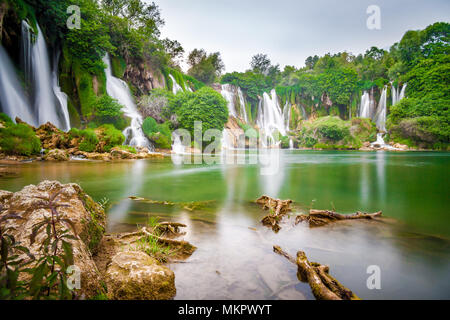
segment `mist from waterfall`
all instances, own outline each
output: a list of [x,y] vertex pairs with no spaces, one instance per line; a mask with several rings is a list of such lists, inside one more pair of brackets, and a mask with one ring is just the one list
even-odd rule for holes
[[126,138],[125,143],[131,146],[140,147],[147,147],[152,152],[154,148],[144,134],[142,129],[143,119],[136,106],[128,86],[126,82],[113,76],[111,66],[109,55],[104,55],[103,61],[107,67],[105,70],[107,91],[108,95],[117,100],[123,106],[122,110],[125,116],[131,118],[131,124],[123,132]]
[[12,62],[9,57],[5,49],[0,44],[0,106],[2,111],[6,114],[14,121],[17,116],[24,121],[34,126],[38,125],[36,121],[25,92],[19,80]]

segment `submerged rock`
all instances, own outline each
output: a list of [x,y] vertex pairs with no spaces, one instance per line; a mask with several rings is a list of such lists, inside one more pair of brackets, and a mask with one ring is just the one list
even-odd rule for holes
[[108,290],[108,296],[110,299],[123,300],[157,300],[170,299],[174,297],[176,292],[175,285],[175,276],[173,272],[166,267],[159,264],[157,260],[140,251],[118,252],[113,258],[107,269],[105,277]]

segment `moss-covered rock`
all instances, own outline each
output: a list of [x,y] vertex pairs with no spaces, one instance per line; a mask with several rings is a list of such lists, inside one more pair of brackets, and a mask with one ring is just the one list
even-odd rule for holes
[[166,267],[159,264],[157,260],[142,252],[137,251],[118,252],[113,258],[106,272],[106,282],[108,289],[108,298],[118,300],[165,300],[173,298],[176,294],[174,273]]

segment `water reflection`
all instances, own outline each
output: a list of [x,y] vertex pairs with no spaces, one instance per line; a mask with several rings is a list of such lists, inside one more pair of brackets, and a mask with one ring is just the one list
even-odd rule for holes
[[[170,266],[176,273],[177,299],[312,299],[310,288],[296,279],[296,267],[272,252],[272,246],[277,243],[293,255],[298,250],[304,250],[312,261],[328,264],[333,275],[364,299],[399,298],[450,298],[450,227],[447,205],[450,187],[448,168],[450,161],[450,153],[380,153],[294,151],[270,152],[260,155],[256,152],[247,152],[240,150],[229,154],[236,159],[246,160],[245,164],[224,162],[212,165],[191,163],[174,164],[170,158],[146,161],[103,163],[86,162],[80,163],[36,163],[13,167],[19,174],[13,178],[0,178],[0,189],[17,190],[28,184],[47,179],[79,183],[96,201],[107,196],[115,204],[108,214],[110,231],[119,231],[125,223],[135,229],[137,223],[145,223],[150,215],[166,220],[179,221],[188,225],[186,239],[199,248],[186,262]],[[381,223],[373,221],[356,221],[334,224],[327,227],[311,229],[304,225],[283,224],[280,232],[276,234],[259,224],[264,212],[251,202],[264,193],[274,197],[294,199],[299,210],[307,211],[313,199],[316,209],[330,209],[333,203],[338,211],[348,213],[360,210],[372,212],[382,210],[385,217]],[[211,206],[191,211],[179,206],[154,205],[127,200],[131,194],[149,199],[180,202],[199,201],[213,201]],[[367,275],[366,271],[369,264],[379,265],[382,273],[382,290],[368,290],[366,286]],[[261,167],[271,170],[279,166],[275,175],[262,175]]]
[[127,197],[138,194],[142,186],[144,179],[144,172],[147,165],[147,162],[139,160],[133,162],[130,169],[128,174],[129,178],[124,185],[123,192],[122,196],[124,199],[110,209],[108,213],[108,220],[107,231],[109,232],[116,229],[116,225],[124,221],[132,205],[132,200]]

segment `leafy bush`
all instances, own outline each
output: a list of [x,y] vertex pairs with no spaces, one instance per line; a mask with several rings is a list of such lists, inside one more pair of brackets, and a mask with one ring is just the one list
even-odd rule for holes
[[94,122],[100,124],[113,124],[117,129],[121,130],[125,129],[128,125],[128,121],[124,118],[123,113],[121,110],[123,107],[118,101],[105,94],[105,95],[95,99],[92,106],[95,114]]
[[[0,145],[1,151],[7,154],[16,155],[30,156],[34,154],[39,154],[41,150],[41,144],[40,139],[36,136],[34,131],[28,126],[24,124],[15,124],[9,121],[4,128],[0,128]],[[3,116],[2,119],[10,119]]]
[[162,124],[158,124],[154,118],[147,117],[144,121],[142,128],[145,134],[150,140],[154,142],[157,148],[166,149],[170,149],[171,145],[171,132],[170,127],[168,121]]
[[117,146],[121,146],[125,141],[125,137],[121,131],[116,129],[113,125],[109,124],[105,124],[96,129],[98,135],[99,141],[100,151],[106,152],[110,152],[113,147]]

